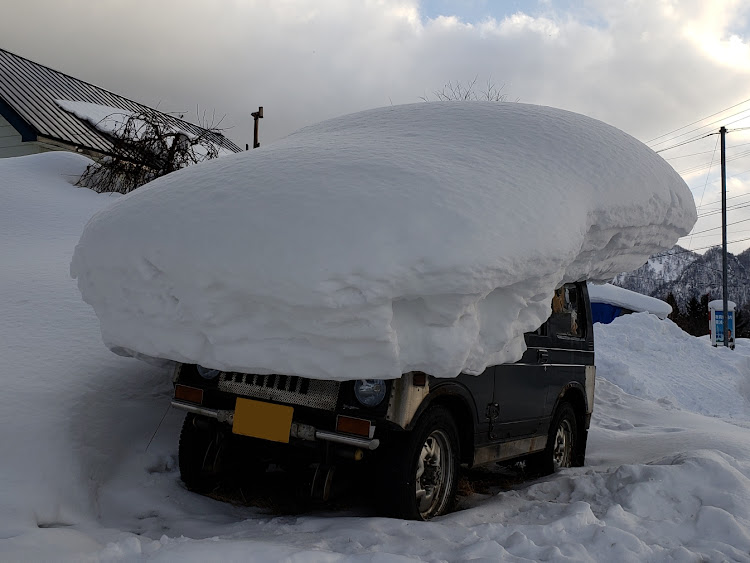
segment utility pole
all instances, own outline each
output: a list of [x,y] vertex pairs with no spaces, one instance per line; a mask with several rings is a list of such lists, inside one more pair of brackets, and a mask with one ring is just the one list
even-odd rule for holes
[[264,107],[260,106],[257,112],[252,112],[251,115],[254,119],[254,139],[253,148],[257,148],[260,147],[259,138],[259,119],[263,117],[263,108]]
[[725,144],[726,129],[723,125],[720,129],[721,149],[721,164],[722,208],[722,260],[723,280],[722,284],[723,302],[723,342],[725,347],[729,347],[728,326],[729,328],[728,307],[728,278],[727,255],[727,243],[726,190],[726,167]]

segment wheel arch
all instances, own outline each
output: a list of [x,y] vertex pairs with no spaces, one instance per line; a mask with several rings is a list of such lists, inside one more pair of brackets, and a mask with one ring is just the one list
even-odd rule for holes
[[574,461],[574,465],[579,466],[583,465],[586,447],[588,428],[587,402],[585,389],[578,382],[572,382],[564,386],[558,395],[552,413],[552,420],[560,405],[565,402],[569,403],[573,408],[576,418],[579,449],[578,456]]
[[406,429],[412,431],[421,417],[432,408],[440,406],[449,411],[456,425],[458,431],[461,462],[469,463],[473,460],[474,446],[474,433],[476,413],[471,404],[471,400],[467,390],[460,386],[452,383],[446,383],[432,390],[420,406]]

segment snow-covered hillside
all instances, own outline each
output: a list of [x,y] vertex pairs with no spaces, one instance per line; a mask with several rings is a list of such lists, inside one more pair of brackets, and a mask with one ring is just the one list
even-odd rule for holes
[[[620,274],[616,276],[613,283],[619,286],[642,294],[664,299],[669,292],[673,293],[679,306],[684,309],[691,298],[699,299],[708,293],[711,299],[720,298],[722,291],[722,266],[721,249],[717,247],[708,250],[702,255],[686,250],[678,245],[669,251],[652,256],[645,264],[634,271]],[[737,255],[728,253],[728,288],[730,299],[741,306],[750,301],[750,251],[747,250]]]
[[700,258],[699,254],[689,251],[676,244],[673,248],[650,257],[647,262],[637,269],[630,272],[622,273],[615,277],[614,282],[618,286],[647,295],[654,296],[654,292],[663,285],[675,282],[683,272],[685,268]]
[[740,339],[734,352],[685,335],[670,322],[639,313],[596,328],[598,376],[595,407],[586,466],[491,493],[475,493],[461,499],[462,510],[426,523],[376,518],[367,507],[349,504],[343,509],[321,508],[301,514],[279,514],[262,507],[235,506],[190,493],[182,486],[175,463],[181,414],[167,408],[171,392],[170,373],[113,354],[101,344],[97,317],[81,299],[67,269],[73,250],[88,217],[119,198],[75,188],[70,183],[88,162],[80,156],[58,153],[0,161],[0,379],[2,403],[0,410],[0,561],[17,561],[353,561],[372,562],[399,561],[750,561],[750,343]]

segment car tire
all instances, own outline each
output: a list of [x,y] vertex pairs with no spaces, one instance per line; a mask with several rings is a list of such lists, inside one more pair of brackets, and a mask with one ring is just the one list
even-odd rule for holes
[[215,421],[188,412],[185,418],[180,436],[178,457],[181,479],[189,490],[204,494],[213,491],[221,483],[223,461],[226,456],[228,444],[228,438]]
[[413,430],[403,437],[400,447],[394,448],[388,461],[392,471],[390,483],[386,483],[385,498],[390,499],[386,511],[397,517],[415,520],[427,520],[449,512],[454,504],[459,475],[460,457],[460,445],[457,428],[451,413],[443,407],[437,406],[427,411],[420,419]]
[[579,450],[580,446],[579,441],[578,422],[574,408],[571,403],[566,401],[559,404],[551,423],[546,446],[543,451],[528,458],[526,462],[527,471],[533,476],[543,476],[551,474],[560,469],[576,466],[581,456]]

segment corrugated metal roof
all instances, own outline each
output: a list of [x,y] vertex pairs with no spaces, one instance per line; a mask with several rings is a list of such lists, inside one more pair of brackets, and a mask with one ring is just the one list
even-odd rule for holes
[[[0,49],[0,99],[37,135],[106,154],[111,151],[112,146],[106,135],[84,121],[60,107],[54,100],[82,101],[131,111],[137,113],[155,110],[91,84]],[[204,130],[198,126],[168,114],[163,114],[180,129],[198,136]],[[212,140],[218,145],[234,152],[241,152],[241,148],[222,135],[217,135]],[[11,116],[4,116],[12,123]]]

